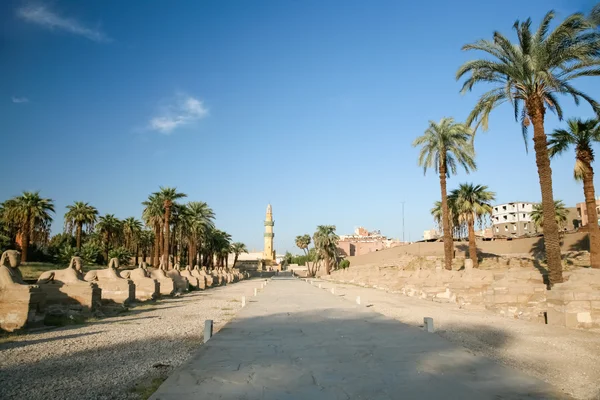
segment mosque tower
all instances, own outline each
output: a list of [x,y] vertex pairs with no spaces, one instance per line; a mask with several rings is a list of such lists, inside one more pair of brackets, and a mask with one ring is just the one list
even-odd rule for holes
[[263,259],[268,262],[275,262],[276,257],[275,252],[273,249],[273,245],[274,235],[273,231],[274,223],[272,213],[272,208],[270,204],[269,204],[266,211],[266,218],[264,222],[265,229],[264,238],[264,248]]

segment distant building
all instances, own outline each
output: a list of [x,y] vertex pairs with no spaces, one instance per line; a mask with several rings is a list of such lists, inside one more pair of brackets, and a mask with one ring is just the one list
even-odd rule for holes
[[423,239],[426,241],[432,240],[440,238],[440,233],[438,230],[434,229],[432,229],[424,231],[423,235]]
[[[577,216],[579,220],[580,224],[580,226],[584,226],[588,225],[589,221],[588,215],[587,212],[587,208],[585,202],[581,202],[583,203],[577,203],[576,207],[577,211]],[[600,215],[600,199],[599,197],[596,201],[596,209],[598,214]],[[600,217],[597,222],[600,226]]]
[[536,203],[526,202],[512,202],[493,206],[492,213],[493,233],[494,237],[518,237],[532,235],[538,232],[535,225],[531,219],[531,213]]
[[390,239],[385,236],[381,235],[381,232],[377,230],[370,232],[362,227],[358,227],[353,235],[340,235],[340,239],[338,243],[338,252],[343,256],[356,256],[393,247],[395,247],[403,244],[404,243],[396,239]]

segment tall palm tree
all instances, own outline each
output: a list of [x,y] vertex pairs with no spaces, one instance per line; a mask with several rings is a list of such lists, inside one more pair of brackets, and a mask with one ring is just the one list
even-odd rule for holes
[[142,231],[143,226],[140,221],[133,217],[129,217],[123,220],[122,225],[123,234],[126,248],[135,255],[135,265],[139,264],[138,263],[139,247],[140,236]]
[[141,252],[143,262],[146,262],[148,254],[151,251],[154,240],[154,232],[151,230],[141,230],[139,237],[139,249]]
[[[568,215],[568,211],[565,206],[564,202],[560,200],[554,200],[554,209],[555,211],[554,218],[549,219],[561,229],[566,224]],[[544,239],[546,235],[545,229],[547,225],[544,211],[543,204],[539,203],[534,205],[532,211],[530,215],[532,222],[539,228],[544,228]]]
[[21,261],[26,263],[28,254],[28,249],[31,242],[46,241],[48,237],[52,220],[50,213],[54,213],[54,205],[52,199],[40,197],[39,191],[31,192],[25,191],[22,195],[9,200],[4,203],[4,217],[9,223],[17,228],[17,234],[21,242]]
[[335,232],[336,228],[334,225],[319,225],[313,236],[313,240],[317,251],[318,258],[324,261],[325,265],[326,273],[330,274],[332,268],[337,261],[337,248],[339,237]]
[[478,268],[478,262],[476,241],[475,234],[475,220],[481,221],[486,215],[491,215],[492,211],[492,207],[491,202],[495,200],[495,193],[488,190],[488,186],[468,184],[464,184],[460,184],[459,188],[452,191],[449,198],[451,198],[456,210],[456,212],[461,220],[466,222],[468,228],[469,248],[469,254],[474,268]]
[[231,244],[231,250],[234,254],[234,261],[232,267],[233,268],[235,268],[239,255],[243,253],[248,253],[248,250],[245,244],[240,242],[235,242]]
[[579,77],[600,75],[599,65],[600,33],[594,30],[595,25],[582,14],[572,14],[550,31],[550,25],[556,14],[551,10],[545,16],[536,31],[532,32],[530,18],[523,22],[516,21],[513,27],[517,31],[518,43],[512,43],[499,32],[494,32],[493,41],[483,40],[463,46],[463,50],[475,50],[487,53],[485,58],[468,61],[457,70],[457,80],[468,75],[462,87],[462,93],[469,91],[478,83],[492,84],[493,88],[482,95],[467,119],[467,123],[487,129],[489,116],[492,110],[502,103],[509,102],[514,108],[515,119],[520,120],[523,137],[527,140],[527,127],[533,123],[533,139],[542,198],[543,209],[548,221],[544,229],[544,238],[551,285],[563,281],[559,231],[553,217],[555,213],[550,162],[544,125],[546,110],[554,111],[561,120],[563,113],[556,95],[563,94],[571,96],[578,105],[580,98],[589,103],[596,113],[600,115],[600,107],[592,98],[572,86],[572,81]]
[[186,204],[184,215],[185,213],[184,221],[188,243],[188,250],[190,262],[190,265],[196,265],[198,261],[198,251],[201,245],[201,242],[208,231],[214,227],[214,220],[215,216],[214,211],[210,208],[206,202],[200,202],[194,201]]
[[162,205],[164,209],[164,230],[163,257],[166,266],[170,269],[169,262],[170,231],[170,220],[172,208],[176,200],[187,196],[186,194],[177,192],[176,188],[166,187],[160,187],[160,192],[153,193],[162,201]]
[[583,188],[588,218],[588,227],[590,247],[590,262],[592,268],[600,268],[600,228],[597,223],[598,219],[594,183],[594,172],[592,166],[594,159],[594,153],[592,147],[593,142],[600,143],[600,130],[599,121],[596,119],[583,120],[579,119],[571,119],[567,121],[568,129],[557,129],[550,135],[549,146],[549,152],[551,157],[563,153],[572,145],[575,149],[575,155],[576,161],[574,171],[574,176],[576,180],[583,181]]
[[104,257],[106,262],[110,261],[109,260],[109,251],[111,247],[114,247],[115,243],[119,236],[122,232],[122,222],[112,214],[107,214],[103,216],[100,216],[97,224],[96,228],[101,235],[104,245]]
[[67,206],[67,211],[64,216],[65,222],[65,226],[64,231],[72,236],[74,229],[76,232],[76,245],[77,251],[81,251],[81,240],[84,224],[87,229],[87,233],[91,233],[94,229],[94,226],[97,220],[98,214],[98,210],[93,206],[86,202],[81,202],[77,201],[72,204]]
[[155,194],[151,194],[146,201],[142,202],[144,206],[142,217],[146,225],[154,231],[154,243],[151,264],[155,267],[159,265],[159,260],[161,255],[163,239],[162,230],[164,221],[163,220],[164,215],[163,204],[159,196]]
[[413,146],[421,146],[418,163],[424,168],[424,173],[429,168],[434,168],[439,175],[441,192],[442,216],[442,225],[444,241],[445,268],[451,271],[454,249],[447,195],[446,180],[452,174],[456,174],[458,165],[462,166],[467,173],[476,169],[474,148],[472,142],[473,132],[467,125],[455,122],[452,118],[444,118],[438,123],[429,121],[429,126],[423,135],[414,140]]

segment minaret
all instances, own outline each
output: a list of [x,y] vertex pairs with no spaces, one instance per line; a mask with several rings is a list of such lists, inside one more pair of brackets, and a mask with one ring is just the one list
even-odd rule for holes
[[274,223],[272,215],[272,208],[270,204],[269,204],[266,211],[266,218],[264,222],[265,229],[264,238],[264,249],[263,258],[264,260],[275,261],[275,253],[273,250],[273,242],[274,236],[273,229]]

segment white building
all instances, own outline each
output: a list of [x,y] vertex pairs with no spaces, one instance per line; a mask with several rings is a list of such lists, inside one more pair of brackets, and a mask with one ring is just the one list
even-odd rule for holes
[[493,231],[494,237],[516,237],[525,236],[537,233],[536,227],[531,218],[531,214],[534,206],[538,203],[524,202],[510,202],[493,206],[492,215]]

